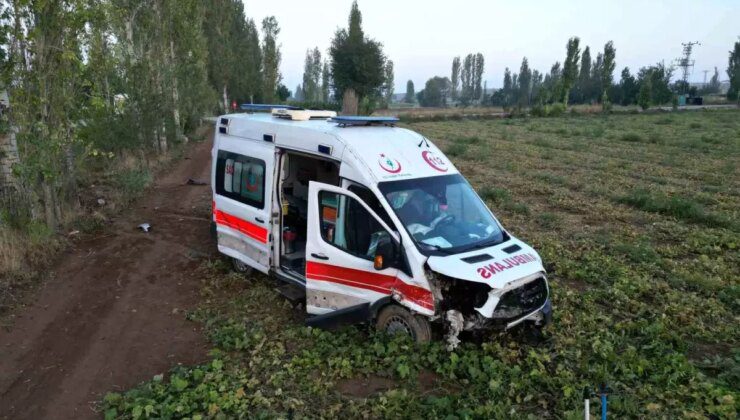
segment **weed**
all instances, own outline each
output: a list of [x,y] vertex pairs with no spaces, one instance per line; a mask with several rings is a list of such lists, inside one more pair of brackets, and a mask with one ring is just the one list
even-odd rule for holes
[[564,177],[556,175],[546,172],[541,172],[534,175],[535,178],[543,181],[549,184],[562,185],[566,184],[566,180]]
[[509,191],[505,189],[501,188],[488,187],[484,187],[479,190],[479,194],[482,199],[486,201],[491,201],[495,203],[502,203],[511,200],[511,195]]
[[530,213],[530,209],[529,208],[526,204],[522,203],[510,203],[506,204],[505,208],[516,213],[526,215]]
[[152,175],[148,170],[138,169],[133,169],[129,170],[125,170],[115,175],[114,184],[123,191],[126,196],[131,197],[139,195],[152,181]]
[[549,212],[544,212],[539,214],[538,214],[536,218],[541,227],[547,229],[552,229],[556,227],[559,219],[557,215],[553,213]]
[[629,133],[625,133],[620,136],[620,140],[628,142],[642,142],[643,138],[640,134],[632,132],[627,132]]
[[630,205],[645,211],[668,215],[680,219],[703,224],[712,227],[732,227],[733,224],[728,220],[722,217],[709,213],[696,201],[692,199],[675,195],[671,196],[667,196],[661,193],[653,192],[643,189],[636,189],[618,198],[618,202]]
[[464,143],[453,143],[448,146],[445,152],[448,156],[457,157],[461,157],[466,154],[468,149],[468,145]]

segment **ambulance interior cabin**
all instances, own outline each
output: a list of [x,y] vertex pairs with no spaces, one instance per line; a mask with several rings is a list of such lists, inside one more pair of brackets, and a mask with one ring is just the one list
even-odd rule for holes
[[[305,272],[305,252],[307,236],[308,193],[309,181],[315,181],[332,185],[339,185],[339,165],[333,161],[320,159],[293,152],[282,154],[281,164],[280,199],[282,218],[282,234],[280,264],[282,269],[292,272],[303,277]],[[323,214],[321,218],[327,221],[332,219],[332,214]],[[331,213],[331,206],[322,206],[324,213]]]

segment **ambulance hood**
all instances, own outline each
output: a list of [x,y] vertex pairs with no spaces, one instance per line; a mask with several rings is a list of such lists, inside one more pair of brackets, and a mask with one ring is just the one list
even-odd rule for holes
[[509,283],[538,272],[544,272],[541,258],[534,249],[512,236],[511,239],[498,245],[458,254],[446,256],[430,256],[427,262],[432,270],[449,277],[486,284],[495,289],[505,288]]

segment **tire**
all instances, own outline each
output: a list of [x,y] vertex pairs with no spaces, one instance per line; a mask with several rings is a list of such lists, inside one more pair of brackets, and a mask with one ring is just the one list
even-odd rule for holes
[[396,304],[391,304],[382,308],[379,312],[376,321],[376,330],[383,331],[389,334],[396,334],[400,333],[409,335],[412,339],[418,343],[430,342],[432,336],[431,329],[431,325],[427,318],[413,314],[408,310]]
[[231,260],[233,269],[237,272],[244,275],[249,275],[253,272],[253,267],[250,266],[240,260],[237,259],[232,257]]

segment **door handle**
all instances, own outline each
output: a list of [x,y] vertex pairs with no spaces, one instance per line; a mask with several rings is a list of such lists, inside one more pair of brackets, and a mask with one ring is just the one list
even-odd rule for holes
[[327,260],[330,258],[322,253],[312,253],[311,256],[317,259],[323,260]]
[[255,220],[260,223],[264,223],[264,220],[258,217],[255,217]]

